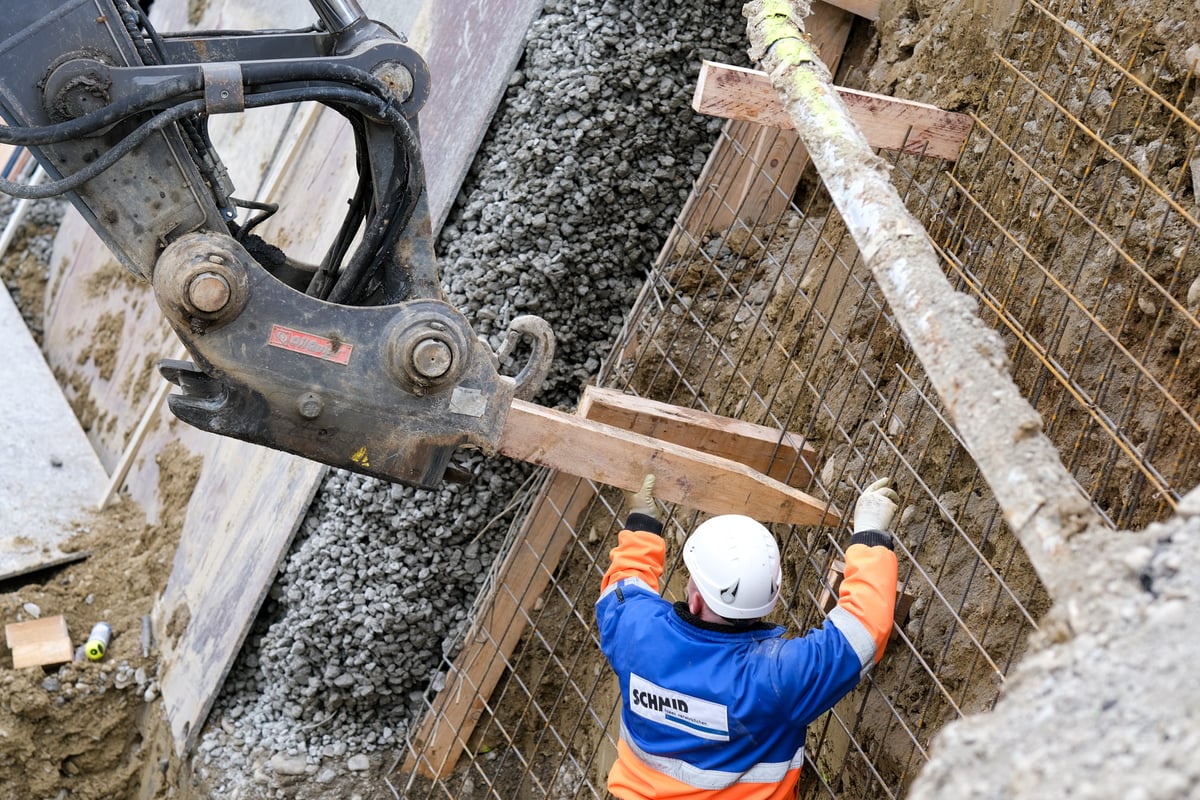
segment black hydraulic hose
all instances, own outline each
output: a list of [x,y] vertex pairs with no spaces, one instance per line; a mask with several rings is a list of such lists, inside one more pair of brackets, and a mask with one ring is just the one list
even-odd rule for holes
[[233,197],[229,197],[231,202],[238,207],[263,212],[248,219],[244,225],[240,227],[235,238],[240,242],[244,241],[245,237],[257,226],[275,214],[278,210],[278,204],[261,202]]
[[[327,298],[329,302],[340,303],[347,301],[360,286],[365,277],[369,275],[368,268],[376,264],[376,259],[386,244],[391,226],[396,222],[397,190],[399,182],[393,177],[384,196],[384,201],[378,208],[365,233],[358,249],[336,280]],[[405,218],[405,224],[410,219],[414,203],[406,197],[400,210]]]
[[[42,126],[0,126],[0,143],[24,146],[37,146],[84,138],[127,117],[187,94],[203,92],[203,75],[198,69],[195,73],[178,75],[154,84],[143,93],[122,99],[104,108],[65,122]],[[253,64],[244,65],[244,82],[249,86],[266,87],[273,83],[313,80],[329,80],[368,91],[381,102],[390,103],[391,98],[385,85],[363,70],[342,64],[324,64],[308,63],[302,70],[297,65]],[[309,87],[314,89],[335,87]]]
[[203,88],[203,81],[200,73],[193,75],[180,75],[153,85],[142,94],[125,98],[104,108],[62,123],[34,127],[0,126],[0,143],[24,146],[37,146],[84,138],[123,119],[185,95],[201,92]]
[[[125,118],[184,95],[203,91],[203,76],[199,70],[191,74],[181,74],[154,84],[142,93],[122,99],[104,108],[71,120],[44,126],[0,126],[0,143],[24,146],[38,146],[86,137]],[[244,74],[247,85],[260,86],[298,80],[329,80],[366,90],[384,103],[391,100],[384,85],[364,71],[347,65],[317,63],[307,65],[308,69],[297,71],[296,67],[279,67],[269,64],[247,64]],[[315,89],[337,87],[310,87]]]
[[[409,223],[415,210],[415,201],[407,195],[401,207],[403,211],[391,220],[387,227],[385,235],[376,249],[375,259],[371,263],[370,268],[359,281],[347,294],[345,302],[354,306],[364,299],[369,289],[370,281],[384,265],[381,260],[392,253],[399,238]],[[403,300],[411,286],[411,276],[406,265],[402,265],[405,291],[397,297],[388,292],[385,304],[392,304]]]
[[[397,176],[397,169],[393,168],[387,188],[358,249],[337,280],[327,299],[331,302],[347,302],[360,293],[365,284],[378,269],[380,256],[393,246],[399,234],[408,224],[415,210],[416,202],[423,184],[419,154],[405,149],[394,154],[394,164],[403,164],[408,180],[402,188]],[[403,145],[398,136],[395,145]]]
[[154,116],[125,137],[96,160],[67,177],[38,185],[23,184],[0,178],[0,191],[24,199],[42,199],[70,192],[101,174],[155,132],[179,120],[202,111],[205,105],[205,100],[193,100],[173,107]]
[[[377,267],[380,254],[409,223],[424,182],[423,168],[416,136],[407,118],[400,112],[390,97],[379,97],[363,91],[340,86],[336,87],[309,86],[249,93],[245,98],[246,108],[312,101],[338,106],[363,107],[372,116],[389,124],[395,134],[394,143],[398,150],[392,164],[404,167],[407,179],[402,187],[394,167],[384,198],[366,232],[360,247],[334,284],[329,296],[329,302],[343,302],[358,290],[369,266]],[[35,186],[0,179],[0,191],[24,199],[41,199],[69,192],[98,176],[154,133],[176,121],[202,113],[207,105],[202,98],[181,103],[150,118],[97,159],[66,178]],[[102,111],[88,116],[93,118],[106,113]],[[71,122],[82,123],[87,117]]]
[[371,180],[360,180],[335,239],[327,251],[307,291],[309,295],[323,300],[327,299],[336,281],[336,269],[342,262],[361,223],[366,219],[372,185]]
[[[385,200],[377,210],[349,264],[344,268],[326,297],[329,302],[344,302],[359,289],[370,268],[376,266],[379,255],[409,223],[424,182],[423,165],[420,158],[419,143],[408,119],[399,111],[390,95],[384,91],[384,97],[377,97],[340,86],[338,90],[349,101],[342,103],[326,102],[333,107],[342,104],[354,107],[364,107],[368,114],[389,124],[396,136],[394,140],[400,151],[393,163],[404,165],[407,179],[400,194],[401,187],[394,169],[384,196]],[[274,90],[263,94],[247,95],[247,106],[251,106],[251,98],[268,95],[273,98],[321,91],[320,87]],[[315,65],[335,68],[342,77],[354,73],[375,80],[360,70],[339,65]],[[263,65],[266,72],[274,72],[276,65]],[[299,102],[295,99],[275,102]]]
[[[356,189],[335,239],[328,249],[307,290],[307,294],[325,300],[333,288],[335,268],[341,264],[360,225],[367,216],[374,184],[368,158],[364,155],[366,145],[361,118],[348,117],[355,139],[356,166],[359,177]],[[343,113],[345,109],[337,109]]]
[[281,61],[265,61],[245,62],[241,64],[243,83],[248,86],[263,86],[301,81],[326,81],[350,86],[367,91],[388,102],[393,99],[390,91],[383,82],[365,70],[348,64],[324,61],[302,60],[293,62]]
[[[145,65],[161,63],[161,40],[156,32],[150,24],[148,18],[140,7],[136,7],[124,0],[113,0],[128,36]],[[146,32],[156,50],[152,51],[141,35],[142,31]]]
[[[153,133],[180,119],[202,113],[207,106],[202,98],[181,103],[157,114],[145,122],[97,159],[66,178],[34,186],[0,179],[0,192],[26,199],[42,199],[71,191],[102,173]],[[407,119],[374,96],[341,87],[307,87],[246,95],[246,108],[310,101],[361,104],[368,105],[373,113],[390,122],[406,152],[417,153],[418,144]],[[14,136],[13,132],[49,131],[104,116],[108,122],[99,122],[96,127],[114,123],[106,109],[66,123],[39,129],[0,127],[0,142],[30,146],[63,141],[57,136]]]

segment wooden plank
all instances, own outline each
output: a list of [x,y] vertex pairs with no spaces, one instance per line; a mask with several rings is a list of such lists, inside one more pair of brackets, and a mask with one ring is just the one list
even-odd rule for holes
[[817,452],[799,435],[765,426],[660,402],[596,386],[590,386],[585,389],[577,411],[579,416],[744,464],[754,470],[795,488],[802,489],[810,485]]
[[668,442],[515,399],[509,413],[497,450],[505,455],[630,491],[638,489],[646,473],[657,475],[656,494],[661,500],[712,514],[745,513],[764,521],[801,525],[838,524],[840,515],[825,503],[739,463]]
[[7,646],[12,650],[13,669],[21,669],[36,666],[52,666],[73,661],[74,650],[70,638],[65,617],[60,615],[22,622],[6,624],[5,630]]
[[448,674],[445,686],[435,699],[413,738],[413,750],[404,769],[415,770],[430,778],[446,776],[454,768],[524,632],[532,622],[532,608],[546,588],[567,544],[577,537],[578,522],[596,494],[586,480],[559,472],[545,482],[499,571],[493,593],[468,634],[466,643]]
[[412,46],[424,56],[431,74],[431,94],[418,118],[434,233],[440,231],[508,85],[509,80],[523,52],[525,38],[533,22],[542,11],[544,0],[441,0],[425,3],[411,34]]
[[[847,105],[853,119],[872,148],[899,150],[955,161],[972,124],[969,115],[944,110],[929,104],[837,87],[837,93]],[[692,105],[697,112],[730,119],[735,119],[787,130],[792,130],[792,124],[765,72],[705,61]]]
[[0,283],[0,341],[4,341],[3,378],[0,382],[0,580],[87,557],[85,552],[64,553],[62,546],[76,533],[75,522],[85,517],[107,476],[6,288]]
[[[758,124],[746,124],[736,127],[727,126],[726,134],[717,144],[745,154],[731,172],[720,174],[714,193],[716,201],[710,230],[725,230],[740,221],[749,227],[773,223],[787,208],[808,162],[807,154],[795,132]],[[831,71],[837,71],[853,22],[853,14],[830,3],[814,0],[805,27],[822,58]]]

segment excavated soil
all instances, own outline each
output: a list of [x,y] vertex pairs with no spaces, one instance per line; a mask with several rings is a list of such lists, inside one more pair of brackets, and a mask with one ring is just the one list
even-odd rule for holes
[[[161,746],[161,714],[157,699],[157,662],[154,642],[143,638],[143,619],[167,583],[186,506],[200,470],[200,461],[172,444],[159,457],[166,512],[160,525],[147,526],[143,512],[128,500],[119,500],[105,510],[81,517],[63,551],[88,553],[82,561],[0,584],[0,620],[14,622],[38,616],[64,615],[74,644],[81,645],[96,622],[107,621],[114,632],[105,658],[98,662],[79,660],[59,667],[0,670],[0,799],[11,800],[64,797],[103,800],[138,797],[145,780],[145,769]],[[9,662],[7,648],[0,648],[0,663]]]

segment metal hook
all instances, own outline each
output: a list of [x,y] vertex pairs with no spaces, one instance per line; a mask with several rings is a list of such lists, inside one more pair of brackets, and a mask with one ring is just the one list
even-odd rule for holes
[[549,324],[540,317],[533,315],[523,315],[511,320],[505,340],[497,353],[498,362],[502,363],[511,355],[522,336],[527,336],[532,342],[532,351],[529,360],[515,378],[516,384],[515,398],[530,401],[540,388],[550,369],[555,349],[555,336]]

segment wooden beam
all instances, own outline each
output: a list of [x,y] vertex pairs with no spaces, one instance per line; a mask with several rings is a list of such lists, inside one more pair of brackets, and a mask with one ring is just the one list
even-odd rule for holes
[[[918,153],[954,161],[973,123],[968,115],[943,110],[933,105],[838,87],[834,89],[848,108],[852,119],[862,131],[870,147]],[[765,72],[705,61],[703,64],[692,106],[699,113],[730,119],[750,122],[784,130],[793,130],[793,124]]]
[[431,779],[451,773],[485,708],[493,690],[510,663],[510,657],[532,619],[534,606],[548,584],[566,546],[577,537],[577,524],[596,494],[586,480],[559,472],[544,484],[496,577],[495,588],[476,620],[440,691],[413,738],[413,747],[404,770],[415,771]]
[[[715,159],[706,164],[701,186],[716,178],[712,193],[715,201],[709,230],[724,230],[739,222],[749,227],[774,223],[787,208],[809,160],[798,136],[792,131],[744,122],[738,125],[727,124],[716,150],[733,150],[727,155],[714,151]],[[853,21],[853,15],[836,4],[813,0],[805,25],[815,47],[831,70],[836,70],[847,42]],[[721,170],[713,165],[736,161],[733,169]]]
[[763,521],[801,525],[838,524],[841,516],[825,503],[735,461],[523,401],[514,400],[497,449],[505,455],[630,491],[638,489],[646,473],[657,475],[655,494],[662,500],[712,514],[745,513]]
[[578,416],[690,448],[711,455],[733,460],[795,488],[804,489],[811,481],[817,452],[799,435],[765,426],[642,398],[611,389],[589,386],[585,390],[577,412]]
[[36,666],[52,666],[73,661],[74,652],[64,616],[58,615],[24,622],[7,624],[5,628],[6,642],[12,652],[13,668],[18,669]]

